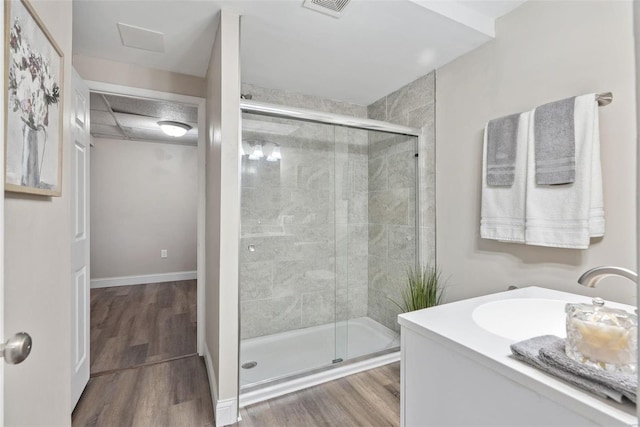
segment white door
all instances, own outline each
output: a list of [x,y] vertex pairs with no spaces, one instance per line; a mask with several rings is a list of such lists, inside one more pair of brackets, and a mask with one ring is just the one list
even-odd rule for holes
[[71,126],[72,132],[72,152],[70,160],[72,165],[71,180],[71,231],[72,235],[71,314],[72,319],[71,344],[71,410],[73,410],[89,380],[90,370],[89,338],[90,330],[90,292],[89,237],[89,153],[90,145],[89,122],[89,89],[77,72],[73,69],[72,82],[72,96],[71,103],[73,109]]

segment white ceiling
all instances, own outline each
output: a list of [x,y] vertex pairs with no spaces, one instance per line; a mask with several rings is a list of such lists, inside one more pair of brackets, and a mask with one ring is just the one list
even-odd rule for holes
[[[215,31],[215,16],[222,6],[243,15],[241,46],[242,82],[367,105],[413,80],[445,64],[491,39],[494,19],[520,5],[524,0],[505,1],[352,0],[338,19],[303,8],[301,0],[244,0],[204,1],[178,0],[127,1],[107,0],[75,0],[74,5],[74,53],[113,60],[203,77],[206,72]],[[165,53],[153,52],[122,46],[117,23],[135,26],[164,34]]]
[[459,0],[458,3],[475,11],[489,17],[495,19],[513,10],[526,1],[527,0],[495,0],[491,1],[481,0]]

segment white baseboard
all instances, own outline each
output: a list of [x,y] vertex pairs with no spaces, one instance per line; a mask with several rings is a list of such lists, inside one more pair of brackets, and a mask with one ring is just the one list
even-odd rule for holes
[[121,286],[168,282],[172,281],[189,280],[197,279],[197,271],[188,271],[184,272],[177,272],[156,274],[118,277],[105,278],[91,279],[91,288],[99,288]]
[[237,402],[237,398],[230,398],[232,399],[218,400],[215,409],[215,426],[226,426],[236,424],[238,421]]
[[[216,416],[215,410],[216,406],[217,398],[217,380],[213,366],[212,358],[207,344],[205,341],[203,344],[205,365],[207,371],[211,394],[214,411],[214,416]],[[216,424],[217,426],[217,419]]]
[[220,427],[234,424],[238,422],[237,399],[233,398],[221,400],[218,399],[217,390],[217,379],[213,367],[211,355],[206,342],[205,341],[203,346],[204,350],[205,365],[207,369],[214,411],[215,423],[216,426]]

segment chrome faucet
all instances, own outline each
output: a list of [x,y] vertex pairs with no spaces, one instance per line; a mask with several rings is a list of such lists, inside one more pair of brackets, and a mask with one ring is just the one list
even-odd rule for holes
[[582,274],[578,280],[579,284],[589,287],[595,287],[599,282],[602,279],[609,276],[617,276],[624,277],[638,284],[638,274],[628,269],[612,266],[604,266],[591,269]]

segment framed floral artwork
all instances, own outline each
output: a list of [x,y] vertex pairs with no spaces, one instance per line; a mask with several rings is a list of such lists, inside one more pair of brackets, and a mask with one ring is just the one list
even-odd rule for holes
[[5,74],[6,78],[5,109],[5,190],[9,191],[49,196],[61,196],[62,160],[63,100],[63,54],[54,40],[27,0],[5,0]]

